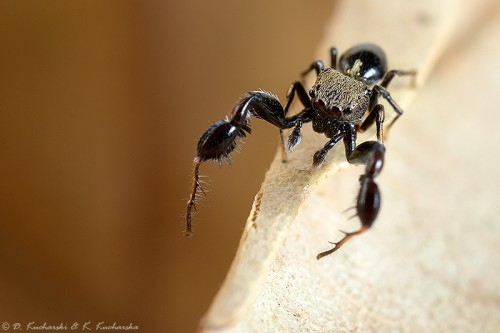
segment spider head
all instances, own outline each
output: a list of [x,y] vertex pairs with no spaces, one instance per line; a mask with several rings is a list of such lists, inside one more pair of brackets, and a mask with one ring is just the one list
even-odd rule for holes
[[371,93],[367,86],[363,81],[354,79],[332,68],[325,68],[319,73],[316,81],[309,92],[312,107],[318,112],[322,113],[330,119],[339,121],[358,122],[362,117],[368,105]]

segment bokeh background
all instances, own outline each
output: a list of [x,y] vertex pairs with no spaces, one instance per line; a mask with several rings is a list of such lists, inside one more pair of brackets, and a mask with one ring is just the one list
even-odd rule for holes
[[192,163],[198,138],[209,125],[229,113],[233,104],[247,91],[260,88],[276,92],[283,100],[288,86],[313,59],[327,18],[335,7],[335,2],[290,0],[286,2],[258,0],[250,2],[222,0],[214,1],[14,1],[0,0],[0,323],[67,324],[88,322],[139,326],[141,332],[193,332],[224,278],[233,257],[254,196],[277,149],[278,135],[276,128],[254,121],[254,134],[234,157],[231,168],[210,163],[202,166],[201,173],[208,176],[210,195],[200,203],[195,223],[195,236],[187,241],[182,235],[185,206],[191,184]]

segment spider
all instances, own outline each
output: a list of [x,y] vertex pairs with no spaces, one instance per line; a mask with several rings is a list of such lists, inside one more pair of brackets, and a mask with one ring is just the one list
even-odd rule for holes
[[[353,232],[344,232],[344,238],[334,244],[333,248],[317,255],[317,260],[336,251],[349,239],[366,231],[372,226],[378,214],[381,203],[381,196],[375,179],[382,170],[385,152],[383,129],[385,114],[383,105],[378,103],[380,95],[389,103],[396,113],[396,117],[387,125],[388,129],[403,114],[403,110],[392,98],[387,89],[389,84],[395,76],[416,75],[416,71],[388,70],[384,50],[374,44],[365,43],[354,46],[343,53],[337,63],[337,48],[330,48],[331,67],[326,67],[322,61],[315,61],[302,73],[302,77],[315,70],[316,80],[308,94],[301,81],[294,81],[290,86],[286,96],[287,100],[284,108],[276,95],[265,91],[250,91],[234,105],[229,119],[218,121],[208,128],[199,141],[197,147],[197,155],[194,160],[193,187],[187,204],[185,236],[192,236],[191,220],[192,210],[195,206],[198,190],[205,194],[200,184],[199,167],[205,160],[217,160],[220,166],[224,157],[229,163],[229,155],[236,146],[236,140],[251,134],[250,117],[260,118],[279,128],[283,162],[287,162],[283,130],[293,128],[288,138],[287,145],[288,151],[293,151],[301,141],[301,129],[304,123],[312,122],[312,127],[315,132],[322,133],[329,139],[324,146],[314,154],[312,163],[314,167],[321,167],[328,153],[341,139],[344,143],[348,163],[365,165],[365,173],[359,178],[360,186],[355,208],[361,223],[360,229]],[[356,146],[357,133],[365,131],[375,123],[377,141],[367,141]],[[286,116],[296,95],[303,106],[303,110],[293,116]]]

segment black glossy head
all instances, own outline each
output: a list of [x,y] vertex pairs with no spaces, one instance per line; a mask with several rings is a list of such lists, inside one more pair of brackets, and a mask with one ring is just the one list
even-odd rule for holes
[[[346,74],[347,74],[363,81],[368,84],[372,84],[382,79],[387,70],[387,65],[385,53],[380,47],[374,44],[365,43],[357,45],[349,49],[344,53],[342,55],[339,62],[339,70]],[[359,60],[357,64],[355,62]]]

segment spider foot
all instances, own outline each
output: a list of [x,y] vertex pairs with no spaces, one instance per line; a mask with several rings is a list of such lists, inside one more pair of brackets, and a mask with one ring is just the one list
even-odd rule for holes
[[335,252],[336,251],[351,238],[364,232],[369,228],[364,226],[359,230],[354,232],[347,232],[340,230],[339,231],[343,233],[344,237],[339,241],[334,243],[332,242],[328,242],[334,246],[332,249],[319,253],[316,258],[319,260],[320,259]]
[[317,168],[318,168],[322,165],[326,158],[328,151],[329,150],[321,149],[314,154],[313,159],[313,166]]
[[289,136],[287,146],[288,150],[291,151],[295,150],[295,149],[300,142],[301,142],[302,138],[300,131],[300,128],[296,127],[291,133]]

